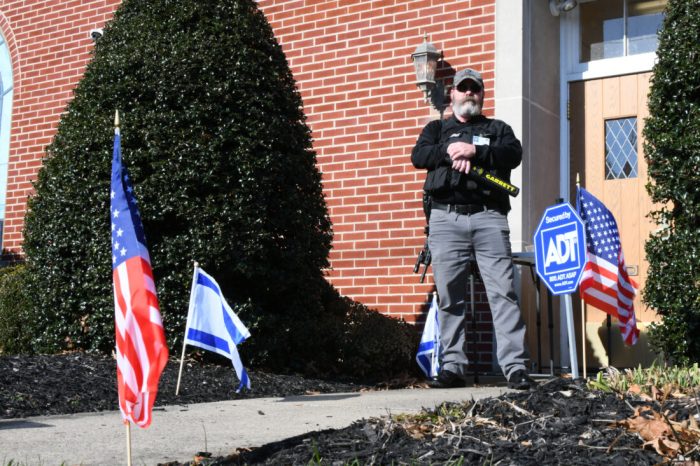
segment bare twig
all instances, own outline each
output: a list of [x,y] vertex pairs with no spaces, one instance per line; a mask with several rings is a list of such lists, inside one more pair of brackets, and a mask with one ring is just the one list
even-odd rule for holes
[[467,417],[472,417],[475,409],[479,402],[480,401],[475,401],[467,414]]
[[697,414],[698,418],[699,421],[700,419],[700,406],[698,402],[698,396],[697,392],[694,387],[692,387]]
[[516,411],[522,414],[528,415],[528,416],[532,417],[536,417],[534,414],[518,406],[511,402],[505,400],[501,400],[502,403],[510,406]]
[[[583,444],[578,445],[580,446],[591,449],[602,450],[606,450],[610,448],[611,447],[599,446],[595,446]],[[620,447],[615,450],[618,451],[639,451],[639,448],[624,447]]]
[[615,438],[607,448],[606,452],[609,454],[611,453],[614,447],[620,439],[624,434],[624,432],[622,432]]
[[538,418],[520,423],[516,424],[513,428],[513,430],[514,430],[521,426],[533,423],[554,417],[554,415],[549,415],[545,416],[539,417]]

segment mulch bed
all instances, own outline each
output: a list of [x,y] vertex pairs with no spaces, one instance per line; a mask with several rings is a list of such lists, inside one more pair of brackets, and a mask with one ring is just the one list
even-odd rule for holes
[[[15,356],[0,356],[0,419],[45,415],[66,414],[119,409],[116,382],[116,363],[114,358],[100,354],[68,353],[59,355]],[[155,405],[160,406],[265,397],[280,397],[318,393],[329,393],[357,391],[368,386],[350,382],[321,380],[294,375],[281,375],[252,370],[247,371],[253,383],[251,392],[235,393],[238,383],[233,368],[227,359],[224,364],[215,364],[186,359],[180,383],[179,395],[175,396],[180,360],[170,359],[161,377]]]
[[[588,390],[581,384],[560,377],[542,383],[534,391],[509,393],[498,397],[460,404],[447,403],[419,415],[383,417],[359,421],[344,429],[315,432],[248,450],[240,450],[229,456],[203,459],[201,465],[309,465],[429,464],[472,465],[645,465],[668,464],[700,466],[700,434],[696,434],[695,416],[700,417],[700,408],[693,397],[673,397],[667,393],[657,399]],[[81,353],[63,355],[20,357],[0,356],[0,418],[9,418],[118,409],[116,389],[116,370],[113,358]],[[312,393],[348,392],[372,387],[354,383],[311,379],[295,375],[278,375],[250,370],[251,379],[256,381],[251,392],[235,394],[236,381],[231,366],[186,361],[179,397],[174,395],[179,363],[173,359],[169,363],[161,379],[156,405],[182,404],[268,396],[280,397]],[[171,466],[192,464],[174,462]]]
[[[630,429],[629,420],[645,420],[644,427],[649,427],[661,410],[675,413],[674,418],[679,421],[693,415],[695,407],[687,398],[667,400],[662,407],[658,402],[624,397],[612,393],[592,392],[581,385],[566,379],[553,379],[542,384],[535,391],[510,393],[502,396],[463,404],[447,403],[416,416],[392,416],[360,421],[344,429],[313,433],[271,444],[249,451],[240,451],[231,456],[211,459],[202,464],[219,465],[264,464],[393,465],[433,464],[438,465],[601,465],[607,466],[672,464],[693,466],[700,465],[700,437],[683,444],[684,454],[676,453],[675,458],[658,453],[653,442],[645,442],[641,429]],[[682,436],[682,430],[674,421],[678,433]]]

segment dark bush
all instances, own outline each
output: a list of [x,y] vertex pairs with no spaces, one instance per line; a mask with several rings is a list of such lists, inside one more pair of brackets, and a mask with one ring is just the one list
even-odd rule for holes
[[214,276],[255,334],[257,363],[280,367],[321,352],[324,341],[318,323],[322,322],[321,289],[332,233],[301,102],[285,57],[266,20],[252,0],[124,0],[96,44],[93,57],[62,119],[38,177],[26,218],[24,248],[30,273],[28,285],[42,320],[34,344],[56,350],[71,346],[84,349],[110,351],[114,344],[112,279],[110,266],[109,191],[114,112],[118,109],[122,117],[123,160],[132,178],[150,250],[164,324],[171,347],[180,347],[187,312],[193,260]]
[[337,296],[339,300],[337,305],[346,309],[339,355],[339,370],[344,374],[371,381],[378,381],[406,375],[419,375],[415,357],[418,348],[419,336],[415,327],[403,321],[386,316],[346,297]]
[[0,353],[13,354],[31,354],[36,349],[32,347],[32,338],[38,330],[36,319],[26,292],[27,271],[25,265],[15,265],[0,268]]
[[649,271],[643,295],[644,301],[662,317],[660,323],[653,325],[650,334],[652,345],[679,364],[700,360],[700,240],[700,68],[697,63],[700,58],[700,11],[697,0],[669,0],[663,25],[659,33],[658,63],[654,66],[649,103],[650,114],[644,129],[646,157],[650,181],[647,187],[652,199],[660,208],[651,214],[660,227],[646,243],[645,248],[649,264]]

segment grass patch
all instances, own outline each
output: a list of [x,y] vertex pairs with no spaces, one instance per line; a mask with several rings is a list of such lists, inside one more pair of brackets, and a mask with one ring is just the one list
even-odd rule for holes
[[700,387],[700,367],[696,363],[689,367],[665,366],[655,364],[648,368],[638,367],[634,369],[627,369],[623,371],[610,367],[598,373],[595,379],[587,382],[590,389],[622,393],[630,392],[652,396],[659,392],[670,393],[679,393],[695,397]]

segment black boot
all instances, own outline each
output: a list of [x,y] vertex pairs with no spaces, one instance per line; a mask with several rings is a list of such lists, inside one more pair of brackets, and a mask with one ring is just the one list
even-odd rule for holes
[[441,371],[436,379],[428,383],[431,388],[450,388],[465,387],[466,383],[465,379],[461,376],[453,372],[446,370]]
[[537,385],[535,381],[531,378],[529,376],[525,370],[519,369],[512,373],[508,379],[508,388],[519,390],[525,390],[534,389]]

